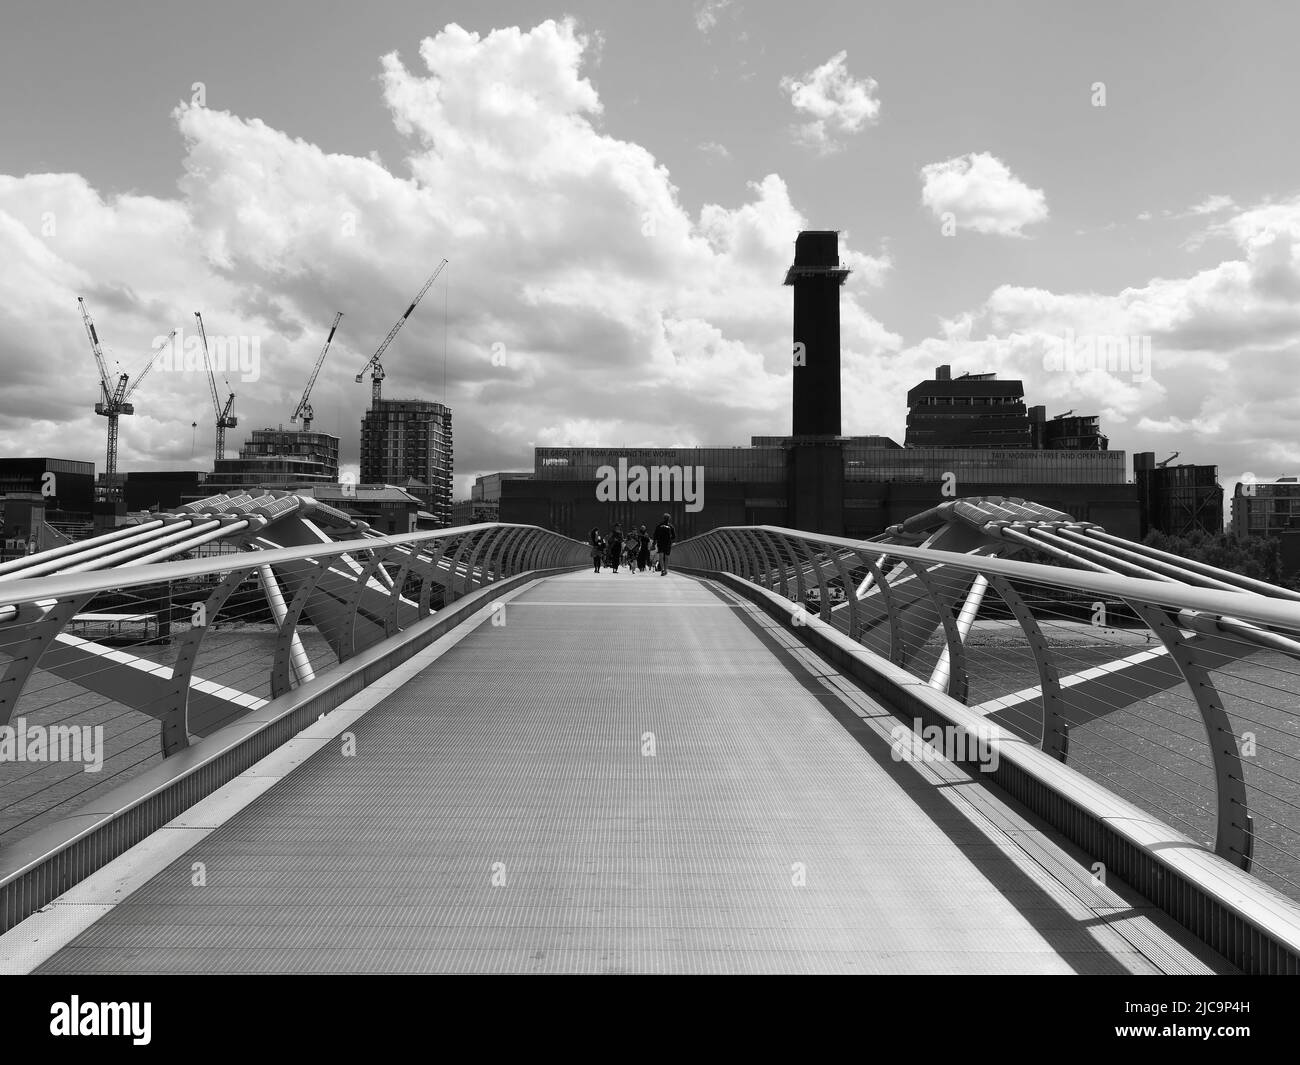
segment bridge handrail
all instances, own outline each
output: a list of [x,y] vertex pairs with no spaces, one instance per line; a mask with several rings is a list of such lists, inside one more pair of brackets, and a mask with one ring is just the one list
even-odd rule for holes
[[[72,571],[23,577],[19,570],[0,575],[0,729],[10,725],[0,761],[0,848],[96,798],[121,773],[137,773],[159,756],[169,758],[218,729],[325,675],[374,645],[408,642],[432,615],[446,617],[455,600],[527,574],[563,571],[587,562],[585,544],[534,525],[494,522],[388,535],[367,532],[342,540],[325,539],[321,529],[291,516],[282,522],[252,521],[239,538],[239,550],[213,557],[119,563],[59,556]],[[103,638],[78,630],[79,620],[106,611],[153,616],[158,622],[142,631]]]
[[674,548],[680,557],[689,557],[690,546],[722,533],[749,534],[756,530],[848,551],[951,566],[978,574],[999,576],[1123,599],[1138,599],[1148,603],[1229,616],[1300,632],[1300,603],[1273,599],[1251,591],[1227,592],[1169,582],[1075,570],[1015,560],[815,534],[774,526],[727,526],[682,541]]
[[[889,663],[1032,743],[1059,762],[1080,758],[1101,785],[1119,794],[1135,795],[1163,819],[1211,836],[1213,853],[1244,870],[1274,879],[1300,898],[1300,805],[1293,798],[1300,775],[1300,751],[1290,723],[1300,699],[1300,603],[1253,591],[1197,587],[1189,583],[1058,567],[977,553],[999,549],[990,537],[949,537],[973,553],[820,534],[774,526],[726,526],[680,542],[673,553],[680,569],[729,574],[799,605],[790,612],[790,623],[803,626],[806,609],[863,649],[868,659]],[[1052,594],[1058,590],[1098,597],[1102,611],[1085,623]],[[1147,630],[1147,643],[1136,643],[1124,626]],[[830,601],[837,586],[847,594],[843,604]],[[976,634],[975,625],[982,615],[990,627]]]
[[376,549],[408,547],[477,533],[489,529],[527,529],[584,548],[580,542],[534,525],[493,522],[412,533],[369,536],[342,541],[285,548],[258,548],[251,546],[239,552],[202,559],[150,563],[128,568],[117,568],[23,579],[17,574],[13,579],[0,581],[0,608],[79,594],[90,594],[228,572],[249,565],[275,565],[280,563],[369,552]]

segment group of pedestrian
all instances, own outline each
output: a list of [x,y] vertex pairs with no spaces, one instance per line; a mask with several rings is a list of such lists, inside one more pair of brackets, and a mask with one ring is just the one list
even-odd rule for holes
[[669,557],[676,534],[669,514],[665,514],[651,535],[644,524],[624,534],[621,523],[616,523],[607,536],[603,536],[598,527],[593,527],[588,538],[595,572],[600,573],[602,563],[614,572],[618,571],[620,564],[625,564],[628,572],[644,572],[652,565],[652,546],[655,554],[655,567],[661,575],[667,575]]

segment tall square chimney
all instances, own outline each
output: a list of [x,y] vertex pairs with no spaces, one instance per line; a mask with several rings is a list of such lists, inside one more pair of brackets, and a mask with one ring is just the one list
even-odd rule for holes
[[838,253],[838,231],[804,231],[797,236],[794,263],[789,267],[784,284],[794,287],[793,336],[797,353],[802,344],[803,362],[795,362],[793,393],[793,433],[795,437],[818,436],[838,437],[841,431],[840,331],[839,291],[849,272],[840,261]]

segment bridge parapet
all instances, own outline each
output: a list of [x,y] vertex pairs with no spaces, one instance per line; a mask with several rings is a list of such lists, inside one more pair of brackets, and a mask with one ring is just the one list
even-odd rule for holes
[[[731,574],[763,590],[791,625],[834,630],[859,650],[854,655],[885,673],[903,671],[913,692],[918,683],[998,734],[1032,746],[1170,826],[1170,831],[1295,900],[1300,893],[1300,594],[1110,536],[1104,529],[1020,500],[955,500],[867,542],[765,526],[722,528],[681,543],[673,552],[683,570]],[[1006,557],[1035,550],[1052,565]]]
[[521,575],[568,569],[586,562],[585,546],[538,527],[497,523],[388,536],[305,497],[270,492],[261,496],[217,497],[96,538],[16,560],[0,570],[0,856],[30,834],[96,806],[98,798],[249,715],[263,714],[309,684],[318,710],[330,709],[320,689],[367,650],[432,639],[429,621],[450,613],[462,598]]

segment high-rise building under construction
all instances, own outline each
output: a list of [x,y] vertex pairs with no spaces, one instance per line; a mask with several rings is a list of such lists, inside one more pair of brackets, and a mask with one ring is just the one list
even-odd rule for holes
[[452,480],[454,461],[451,409],[440,403],[415,399],[380,399],[378,406],[365,411],[362,421],[360,460],[360,481],[367,484],[387,483],[399,485],[423,501],[440,526],[450,526],[452,517]]

